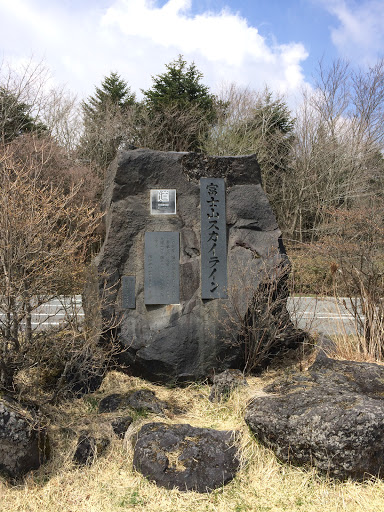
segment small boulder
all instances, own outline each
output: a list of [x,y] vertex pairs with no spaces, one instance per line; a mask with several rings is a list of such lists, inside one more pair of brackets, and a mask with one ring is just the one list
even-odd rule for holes
[[307,372],[296,373],[276,381],[264,389],[272,395],[254,398],[248,406],[245,419],[256,438],[274,450],[279,459],[297,464],[312,465],[334,477],[341,479],[350,477],[361,480],[372,475],[378,476],[384,474],[384,367],[376,364],[333,360],[322,354]]
[[212,402],[218,402],[227,399],[233,390],[239,387],[248,385],[243,373],[239,370],[233,369],[228,369],[223,372],[218,374],[214,376],[213,381],[213,385],[210,393],[209,400]]
[[121,439],[124,437],[125,433],[130,425],[132,424],[133,420],[134,419],[130,416],[122,416],[124,417],[119,417],[113,420],[111,423],[112,428],[115,434]]
[[86,431],[82,431],[79,436],[77,444],[73,458],[73,461],[79,465],[92,465],[98,455],[99,456],[103,454],[110,443],[109,439],[104,437],[98,438],[92,435]]
[[98,413],[105,413],[114,412],[120,409],[125,407],[124,400],[124,395],[115,393],[105,397],[100,401],[98,409]]
[[49,443],[46,430],[42,427],[37,415],[36,411],[27,409],[11,399],[0,398],[0,472],[6,476],[15,479],[21,477],[31,470],[39,468],[40,465],[47,460],[49,452]]
[[157,414],[164,414],[164,410],[168,408],[167,403],[158,399],[153,391],[144,389],[124,394],[112,394],[105,397],[99,403],[99,413],[108,412],[114,412],[120,409],[126,408],[128,407],[137,411],[145,411]]
[[143,390],[139,390],[129,394],[127,397],[127,404],[133,409],[137,411],[147,411],[156,414],[164,414],[164,412],[168,407],[167,403],[158,399],[153,391],[144,389]]
[[220,431],[203,428],[197,428],[187,424],[168,425],[163,423],[150,423],[143,426],[138,434],[134,449],[134,457],[133,462],[134,468],[158,485],[170,489],[177,488],[182,491],[209,492],[230,482],[235,476],[239,468],[239,461],[234,437],[235,433],[231,431]]

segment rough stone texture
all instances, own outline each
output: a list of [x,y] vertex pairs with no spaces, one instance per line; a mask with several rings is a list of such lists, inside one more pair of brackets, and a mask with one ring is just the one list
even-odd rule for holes
[[334,477],[342,479],[349,477],[361,480],[372,475],[383,475],[384,465],[384,367],[371,363],[362,363],[334,360],[326,357],[323,352],[307,372],[295,373],[288,377],[283,378],[266,387],[265,391],[274,395],[254,398],[247,408],[246,421],[256,437],[274,450],[279,459],[297,464],[312,465]]
[[128,406],[124,402],[124,395],[115,393],[105,397],[100,401],[98,409],[98,413],[105,413],[114,412],[118,410]]
[[221,373],[214,376],[213,381],[213,385],[210,393],[209,400],[212,402],[217,402],[224,399],[228,398],[231,392],[235,389],[239,387],[248,385],[243,373],[239,370],[235,369],[228,369]]
[[113,420],[111,423],[112,428],[114,433],[121,439],[124,437],[125,433],[130,425],[132,424],[133,420],[134,419],[130,416],[122,416],[124,417],[119,417]]
[[[106,213],[106,239],[95,263],[100,278],[99,287],[108,290],[108,305],[103,310],[103,320],[107,323],[117,316],[119,323],[114,331],[125,348],[119,360],[131,373],[154,381],[181,382],[205,378],[211,370],[219,371],[229,368],[242,368],[243,354],[234,322],[229,333],[227,310],[232,310],[231,299],[202,300],[200,282],[200,195],[199,178],[204,177],[223,177],[226,182],[226,194],[228,261],[228,292],[234,296],[233,290],[237,290],[237,308],[241,315],[245,315],[254,289],[267,274],[272,275],[277,266],[286,267],[288,262],[281,240],[281,234],[270,206],[261,185],[260,170],[255,156],[237,157],[206,157],[192,153],[160,152],[143,149],[121,152],[109,168],[103,202]],[[180,305],[144,305],[144,235],[146,231],[180,231]],[[150,215],[150,189],[177,189],[177,215]],[[120,278],[124,275],[136,275],[136,309],[122,310],[121,305]],[[84,299],[86,315],[91,319],[95,291],[90,287]]]
[[12,400],[1,398],[0,401],[0,472],[8,477],[15,478],[21,477],[29,471],[38,468],[47,459],[49,451],[49,444],[47,434],[45,429],[41,427],[34,411],[30,411],[23,408],[18,404]]
[[144,389],[143,390],[139,390],[125,394],[113,394],[103,398],[99,404],[99,413],[108,412],[113,412],[120,409],[128,407],[138,411],[146,411],[158,414],[163,414],[165,409],[169,408],[167,403],[158,399],[153,391]]
[[163,423],[150,423],[143,426],[138,435],[134,450],[133,464],[135,469],[139,471],[147,478],[155,481],[157,485],[170,489],[177,488],[182,491],[188,491],[192,490],[204,493],[226,484],[234,478],[239,467],[239,461],[237,457],[237,449],[234,442],[234,432],[197,428],[187,424],[167,425]]
[[80,433],[77,443],[74,455],[73,456],[73,461],[79,465],[91,465],[95,461],[96,457],[102,455],[110,443],[110,439],[103,437],[96,437],[92,435],[86,431]]

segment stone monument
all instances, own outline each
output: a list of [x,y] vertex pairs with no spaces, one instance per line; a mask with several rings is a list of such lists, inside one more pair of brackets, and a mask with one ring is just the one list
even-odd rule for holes
[[[266,273],[270,275],[289,264],[281,240],[281,234],[261,184],[260,170],[255,156],[231,157],[210,157],[193,153],[161,152],[144,149],[120,152],[109,168],[103,201],[106,212],[105,222],[106,232],[104,244],[95,262],[100,290],[107,290],[108,300],[102,311],[102,318],[107,321],[114,317],[117,321],[114,331],[123,348],[119,361],[133,374],[159,382],[180,382],[206,378],[209,373],[231,368],[240,368],[244,365],[241,339],[231,316],[232,312],[245,316],[254,292]],[[86,297],[86,311],[90,304]]]

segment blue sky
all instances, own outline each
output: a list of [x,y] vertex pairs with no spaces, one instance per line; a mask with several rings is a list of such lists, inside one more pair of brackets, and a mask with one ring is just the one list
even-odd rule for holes
[[329,62],[338,57],[349,59],[355,66],[368,67],[384,54],[384,0],[118,0],[0,0],[0,50],[4,65],[23,66],[31,59],[38,61],[43,59],[51,71],[53,84],[64,84],[81,98],[92,93],[103,77],[116,70],[136,92],[151,85],[151,76],[163,72],[165,65],[181,54],[189,62],[194,61],[204,75],[204,81],[216,93],[224,84],[235,82],[242,86],[259,89],[267,85],[273,90],[294,97],[304,86],[313,85],[312,77],[320,59]]

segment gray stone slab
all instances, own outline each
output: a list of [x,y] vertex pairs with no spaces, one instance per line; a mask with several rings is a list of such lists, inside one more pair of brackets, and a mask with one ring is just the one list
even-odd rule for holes
[[223,298],[227,298],[227,248],[226,225],[225,188],[225,183],[223,178],[200,178],[201,225],[201,293],[203,299]]
[[136,305],[136,293],[135,295],[136,280],[135,276],[122,276],[121,280],[122,308],[125,309],[135,309]]
[[155,305],[176,304],[180,303],[179,280],[179,232],[145,232],[145,265],[144,288],[144,302],[148,305]]

